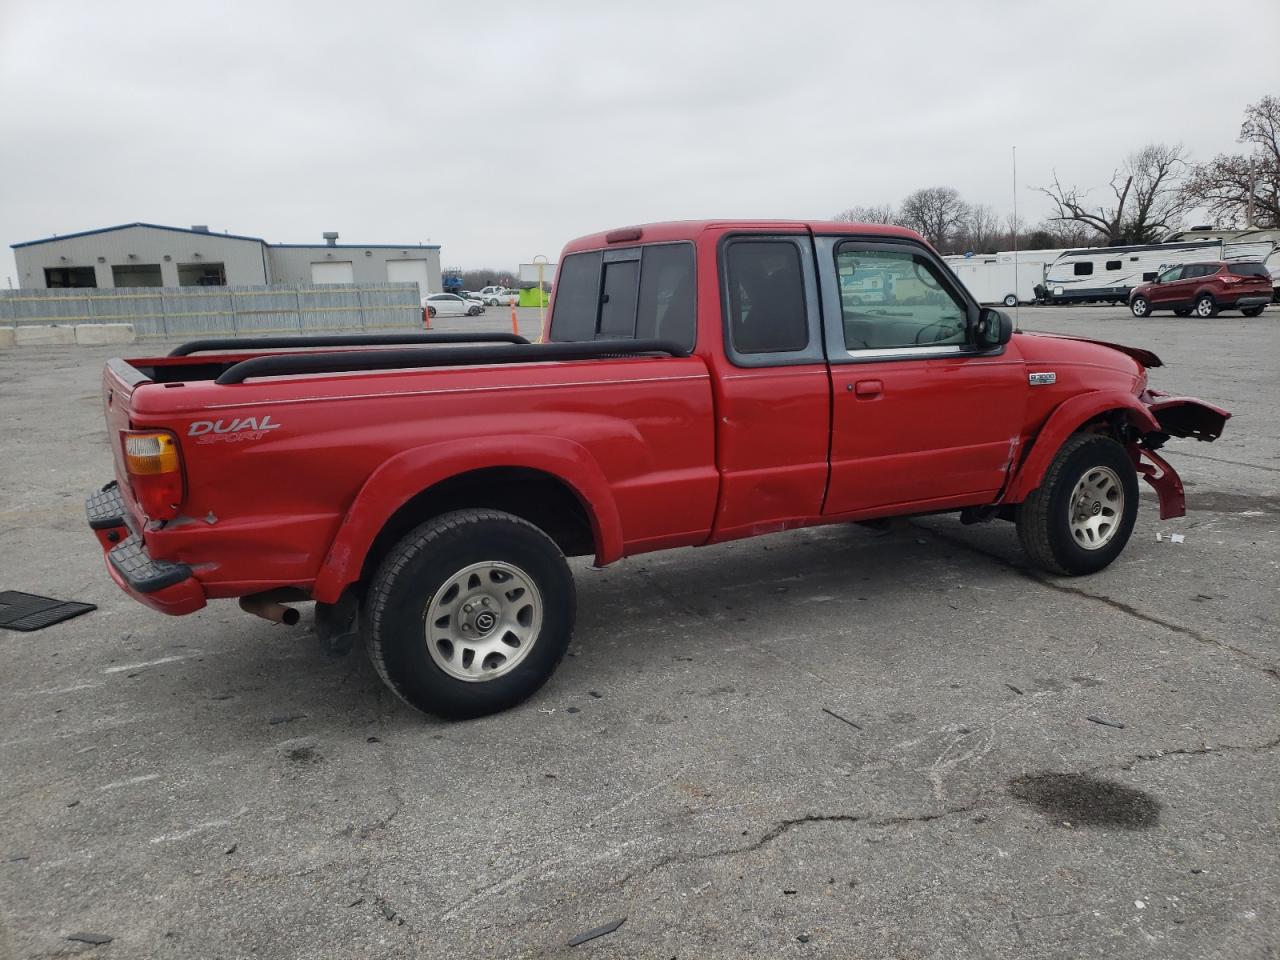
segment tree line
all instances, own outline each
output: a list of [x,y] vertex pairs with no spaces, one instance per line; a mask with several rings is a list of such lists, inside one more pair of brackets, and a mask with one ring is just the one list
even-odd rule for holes
[[1204,164],[1190,162],[1182,145],[1150,144],[1127,157],[1115,170],[1105,189],[1090,189],[1064,183],[1055,170],[1050,184],[1036,188],[1052,203],[1053,214],[1030,228],[1010,216],[1002,218],[989,206],[966,203],[956,189],[946,186],[921,188],[911,193],[897,206],[853,206],[834,216],[837,221],[901,225],[919,232],[943,253],[992,252],[1014,248],[1044,249],[1153,243],[1182,227],[1182,218],[1194,209],[1204,209],[1219,227],[1244,226],[1251,213],[1254,227],[1280,228],[1280,97],[1266,96],[1246,108],[1238,142],[1246,146],[1244,154],[1220,154]]

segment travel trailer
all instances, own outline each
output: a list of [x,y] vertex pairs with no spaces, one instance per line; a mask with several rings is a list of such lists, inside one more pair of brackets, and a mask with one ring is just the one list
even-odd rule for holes
[[1046,267],[1057,259],[1064,250],[1025,250],[963,256],[955,255],[943,257],[948,265],[976,300],[981,304],[1002,304],[1013,307],[1018,302],[1029,303],[1036,299],[1035,287],[1043,283]]
[[1252,261],[1265,262],[1275,251],[1274,241],[1251,239],[1227,242],[1209,239],[1193,242],[1187,241],[1124,247],[1099,247],[1064,251],[1046,270],[1044,281],[1036,293],[1046,303],[1097,302],[1124,303],[1134,285],[1153,280],[1165,268],[1187,263],[1220,260]]

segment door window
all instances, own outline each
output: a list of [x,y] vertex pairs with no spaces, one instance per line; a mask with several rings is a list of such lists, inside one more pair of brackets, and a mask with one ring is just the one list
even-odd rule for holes
[[1176,281],[1182,278],[1184,268],[1181,266],[1177,266],[1164,271],[1158,278],[1158,282],[1163,283],[1168,283]]
[[810,340],[800,250],[794,242],[742,240],[728,245],[725,260],[725,277],[727,286],[730,342],[738,354],[768,354],[805,350]]
[[908,250],[860,249],[854,244],[842,244],[837,253],[836,260],[845,346],[850,351],[909,349],[919,347],[962,346],[967,340],[967,308],[962,299],[948,288],[935,264],[921,254]]

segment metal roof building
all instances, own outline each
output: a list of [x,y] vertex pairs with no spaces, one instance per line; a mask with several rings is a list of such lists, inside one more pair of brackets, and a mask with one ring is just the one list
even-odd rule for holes
[[20,287],[39,289],[64,288],[162,287],[235,285],[418,282],[421,295],[442,290],[439,244],[338,244],[338,233],[325,233],[321,244],[271,244],[259,237],[211,232],[207,226],[185,228],[137,222],[13,244]]

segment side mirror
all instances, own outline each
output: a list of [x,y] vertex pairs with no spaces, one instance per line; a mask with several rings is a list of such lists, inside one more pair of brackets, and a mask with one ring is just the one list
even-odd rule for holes
[[980,310],[978,321],[974,330],[975,344],[981,348],[992,348],[1010,343],[1013,332],[1013,322],[1007,314],[993,308],[985,307]]

